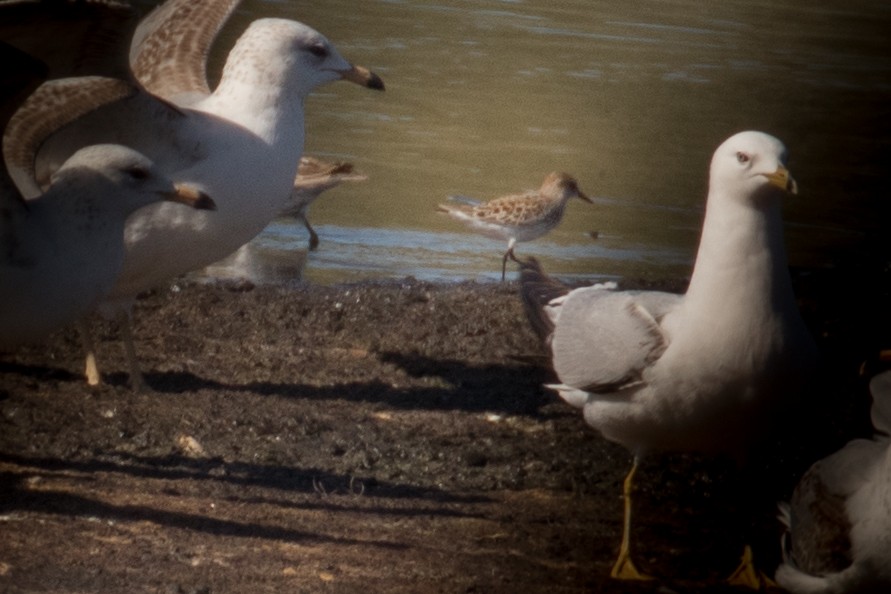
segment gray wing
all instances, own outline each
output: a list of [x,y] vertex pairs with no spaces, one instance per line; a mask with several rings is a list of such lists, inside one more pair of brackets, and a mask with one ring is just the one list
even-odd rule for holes
[[199,3],[194,0],[170,0],[157,8],[141,21],[134,33],[130,48],[130,66],[134,76],[147,91],[164,99],[182,104],[188,104],[211,92],[207,81],[206,64],[211,45],[240,0],[207,0]]
[[668,343],[660,325],[662,318],[680,304],[683,296],[658,292],[615,291],[602,288],[590,287],[572,291],[563,299],[553,305],[555,322],[551,345],[555,371],[563,384],[588,392],[603,393],[640,383],[643,371],[661,356]]

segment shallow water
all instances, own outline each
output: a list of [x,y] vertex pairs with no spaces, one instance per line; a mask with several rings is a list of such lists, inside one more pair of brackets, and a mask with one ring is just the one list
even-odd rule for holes
[[[278,2],[245,1],[215,49],[214,69],[248,21],[265,15],[303,20],[328,36],[347,59],[375,70],[388,84],[384,94],[340,82],[321,88],[307,103],[307,154],[353,162],[370,180],[335,188],[311,208],[310,217],[322,240],[318,250],[307,254],[304,227],[286,219],[271,225],[241,257],[261,279],[330,282],[407,276],[436,280],[499,279],[504,243],[470,234],[460,224],[435,213],[435,205],[453,193],[484,199],[536,187],[550,170],[573,173],[596,204],[572,203],[560,228],[538,241],[518,245],[517,253],[541,257],[547,270],[566,276],[598,277],[687,275],[697,245],[710,154],[724,138],[742,129],[762,129],[785,140],[802,193],[786,203],[787,239],[792,265],[821,266],[868,253],[888,223],[889,109],[891,94],[891,4],[865,1],[783,2],[637,2],[450,0],[434,2],[394,0]],[[228,274],[219,265],[212,274]]]

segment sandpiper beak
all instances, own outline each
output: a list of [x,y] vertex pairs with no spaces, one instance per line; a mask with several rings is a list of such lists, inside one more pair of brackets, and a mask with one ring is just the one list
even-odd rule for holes
[[199,210],[216,210],[216,204],[208,195],[194,185],[185,183],[178,183],[174,184],[175,191],[164,194],[166,200],[183,204]]
[[792,194],[798,194],[798,187],[797,183],[791,175],[787,168],[783,165],[779,165],[776,171],[772,173],[763,175],[768,179],[769,183]]
[[359,66],[353,66],[349,69],[338,72],[342,79],[371,89],[384,91],[385,87],[383,80],[377,75],[365,67]]
[[577,197],[582,200],[591,204],[593,204],[593,202],[585,193],[580,190],[578,190]]

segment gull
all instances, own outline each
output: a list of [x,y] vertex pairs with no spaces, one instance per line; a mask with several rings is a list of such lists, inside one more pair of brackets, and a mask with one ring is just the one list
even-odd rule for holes
[[24,343],[39,341],[55,330],[79,319],[93,309],[113,286],[124,258],[124,227],[127,217],[140,208],[164,200],[186,204],[198,209],[213,209],[213,201],[191,184],[173,184],[146,157],[131,149],[118,145],[95,145],[78,150],[54,174],[49,188],[42,196],[26,202],[10,182],[1,183],[0,216],[4,223],[0,230],[0,348],[9,349]]
[[[611,574],[620,578],[646,578],[635,567],[630,553],[631,489],[640,458],[650,451],[694,451],[737,454],[744,451],[774,407],[794,393],[810,373],[816,358],[816,348],[797,310],[788,272],[782,233],[781,205],[783,196],[798,189],[785,166],[785,147],[778,139],[763,133],[750,131],[733,135],[718,147],[712,159],[705,217],[690,286],[684,296],[653,291],[619,291],[603,285],[570,290],[546,276],[536,261],[521,264],[521,294],[532,326],[549,347],[559,384],[549,386],[571,404],[583,410],[585,420],[607,439],[629,448],[635,461],[623,484],[625,521],[620,552]],[[743,561],[751,559],[747,548]]]
[[574,197],[590,203],[592,202],[579,188],[576,180],[566,173],[552,172],[547,176],[538,190],[519,194],[503,196],[484,203],[473,203],[473,199],[462,197],[451,197],[454,202],[469,202],[465,204],[439,204],[438,210],[445,213],[487,236],[508,241],[508,247],[503,257],[502,278],[504,281],[508,257],[515,260],[514,247],[518,241],[528,241],[541,237],[557,226],[561,221],[568,201]]
[[352,182],[368,180],[367,176],[354,170],[353,164],[346,162],[329,162],[310,156],[303,155],[299,161],[298,174],[293,185],[293,189],[287,204],[281,215],[295,218],[303,223],[310,235],[309,250],[315,250],[319,243],[319,238],[307,219],[307,211],[309,206],[324,192],[346,181]]
[[[134,214],[127,222],[125,259],[119,279],[100,308],[106,314],[122,317],[126,327],[135,296],[173,277],[220,260],[256,235],[282,210],[293,186],[304,141],[303,103],[317,86],[340,79],[382,91],[384,82],[369,70],[346,61],[323,35],[304,24],[282,19],[260,19],[252,22],[229,53],[219,84],[211,93],[204,77],[207,47],[237,2],[227,1],[198,3],[174,0],[150,14],[134,35],[130,61],[141,87],[133,95],[97,109],[58,130],[47,130],[46,116],[65,109],[73,96],[90,96],[113,83],[99,77],[52,80],[39,87],[14,117],[4,137],[4,154],[16,183],[28,198],[38,194],[54,170],[78,148],[89,144],[112,142],[130,146],[148,156],[169,176],[201,185],[217,201],[217,213],[174,210],[168,205],[153,205]],[[137,389],[144,385],[126,333],[132,385]],[[88,353],[87,382],[95,385],[102,380]],[[169,64],[174,72],[189,71],[193,76],[167,78]]]
[[870,388],[873,397],[872,420],[875,432],[871,439],[857,439],[850,442],[837,452],[813,464],[796,487],[791,503],[782,507],[781,518],[787,526],[788,547],[784,547],[784,563],[777,569],[776,580],[784,588],[795,594],[838,594],[891,592],[891,370],[872,377]]
[[[81,149],[74,153],[53,176],[48,190],[37,198],[26,202],[12,181],[5,166],[0,167],[0,328],[0,348],[11,349],[23,343],[38,341],[53,331],[84,316],[110,290],[120,269],[124,250],[124,227],[126,218],[140,207],[164,200],[183,202],[195,208],[213,209],[213,202],[197,188],[188,184],[175,184],[160,173],[146,157],[131,149],[117,145],[97,145]],[[16,108],[45,78],[50,70],[47,64],[8,44],[0,42],[0,55],[5,66],[0,86],[0,130],[4,129]],[[101,106],[105,100],[113,101],[130,95],[134,89],[122,82],[106,89],[105,97],[72,103],[63,113],[47,115],[56,125],[61,126]]]

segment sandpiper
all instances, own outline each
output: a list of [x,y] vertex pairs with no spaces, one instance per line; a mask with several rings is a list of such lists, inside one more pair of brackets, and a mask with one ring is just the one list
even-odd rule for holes
[[438,209],[456,219],[467,223],[472,228],[490,237],[508,240],[508,246],[503,258],[502,281],[505,277],[507,258],[516,259],[513,252],[516,242],[533,240],[546,234],[561,222],[567,202],[573,197],[591,203],[591,199],[579,189],[577,181],[569,174],[558,172],[552,172],[547,176],[539,189],[521,194],[503,196],[484,203],[468,204],[460,204],[456,201],[468,202],[468,199],[461,197],[449,197],[457,202],[453,204],[439,204]]
[[324,192],[335,187],[344,181],[364,181],[368,179],[366,175],[354,170],[353,164],[348,162],[329,162],[310,156],[304,155],[300,160],[298,172],[291,195],[282,215],[293,217],[302,222],[310,234],[309,249],[314,251],[319,243],[319,238],[307,219],[307,211],[309,206]]

